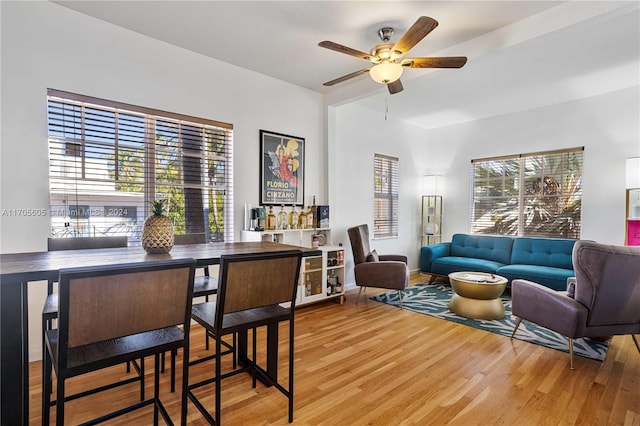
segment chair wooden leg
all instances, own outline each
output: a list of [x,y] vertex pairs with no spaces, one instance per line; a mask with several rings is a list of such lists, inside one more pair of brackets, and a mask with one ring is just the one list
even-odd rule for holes
[[252,380],[252,388],[256,388],[257,381],[256,380],[256,361],[257,343],[257,339],[256,332],[257,334],[257,329],[255,326],[252,331],[252,366],[251,370]]
[[175,392],[175,360],[177,355],[177,351],[178,350],[174,349],[171,352],[171,371],[170,386],[170,390],[172,393]]
[[221,340],[221,336],[216,336],[215,341],[216,350],[215,363],[215,369],[216,373],[215,378],[215,416],[214,414],[215,421],[215,425],[220,425],[221,421],[221,356],[220,354],[222,349]]
[[288,419],[289,423],[293,423],[294,397],[294,320],[292,316],[289,324],[290,328],[289,341],[289,387],[288,391],[289,403],[289,417]]
[[[154,413],[153,422],[154,425],[158,425],[158,417],[159,411],[158,407],[159,395],[159,369],[158,367],[160,359],[160,353],[155,353],[154,356],[154,405],[153,403],[154,408],[153,413]],[[173,368],[172,371],[173,373]]]
[[521,324],[522,318],[518,318],[513,331],[511,335],[511,339],[513,339],[517,330]]
[[145,396],[145,382],[144,357],[140,357],[140,364],[139,366],[140,370],[139,375],[140,373],[140,387],[141,385],[140,394],[140,400],[144,402]]
[[638,351],[639,353],[640,351],[640,346],[638,342],[637,337],[633,334],[631,334],[631,336],[633,340]]
[[573,357],[573,339],[569,338],[569,344],[570,362],[570,369],[573,370],[574,370]]
[[56,407],[56,425],[64,425],[64,421],[65,389],[65,379],[58,376],[57,379]]
[[189,358],[190,354],[189,347],[188,343],[183,346],[182,371],[182,382],[181,405],[181,426],[187,426],[187,406],[188,402],[187,398],[188,384],[188,378]]
[[399,305],[400,309],[403,309],[402,302],[402,300],[404,292],[402,290],[398,290]]
[[50,358],[48,352],[46,352],[46,347],[42,347],[44,348],[42,365],[43,367],[43,373],[42,408],[42,425],[49,425],[50,411],[50,406],[52,386],[52,382],[51,378],[52,372],[52,366]]
[[[208,351],[209,349],[209,336],[207,332],[205,332],[205,337],[204,335],[205,341],[205,350]],[[209,302],[209,295],[205,295],[205,302]]]

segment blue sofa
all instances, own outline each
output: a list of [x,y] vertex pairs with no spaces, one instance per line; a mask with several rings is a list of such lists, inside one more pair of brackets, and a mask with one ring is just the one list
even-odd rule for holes
[[510,284],[513,279],[525,279],[539,283],[555,290],[565,290],[567,278],[574,276],[572,261],[572,251],[576,240],[565,239],[516,237],[454,234],[451,242],[421,247],[420,272],[431,274],[430,283],[438,276],[446,276],[453,272],[467,271],[493,273],[507,278]]

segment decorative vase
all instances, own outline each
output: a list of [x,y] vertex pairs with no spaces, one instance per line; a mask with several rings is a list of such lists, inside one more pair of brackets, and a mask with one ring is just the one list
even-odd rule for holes
[[172,248],[174,244],[174,232],[173,225],[170,220],[165,214],[165,210],[164,206],[166,199],[161,199],[153,201],[153,214],[146,219],[143,227],[142,236],[142,245],[145,251],[150,254],[164,254],[169,252]]

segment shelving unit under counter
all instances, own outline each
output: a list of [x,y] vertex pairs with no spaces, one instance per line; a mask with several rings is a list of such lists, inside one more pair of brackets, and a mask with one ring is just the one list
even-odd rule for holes
[[344,303],[344,282],[345,278],[344,263],[344,247],[340,246],[329,245],[331,241],[331,233],[329,228],[321,228],[317,229],[285,230],[243,231],[241,235],[242,241],[269,241],[309,248],[313,246],[314,235],[319,243],[317,248],[322,252],[322,256],[315,256],[303,257],[302,262],[299,283],[297,304],[302,305],[328,299],[338,298],[340,303]]

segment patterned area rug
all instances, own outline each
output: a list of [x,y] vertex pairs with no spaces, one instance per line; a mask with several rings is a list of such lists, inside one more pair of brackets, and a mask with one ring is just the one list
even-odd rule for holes
[[[459,316],[451,312],[448,308],[448,303],[453,292],[450,286],[441,284],[434,284],[420,283],[406,288],[402,301],[403,308],[420,313],[510,337],[517,320],[511,313],[511,300],[509,296],[502,296],[502,300],[505,306],[505,317],[500,320],[475,320]],[[568,353],[568,341],[566,337],[523,319],[514,338],[547,347]],[[575,339],[574,344],[574,354],[583,357],[603,361],[609,346],[609,342],[598,342],[587,339]],[[370,299],[399,307],[398,292],[394,291],[371,297]]]

